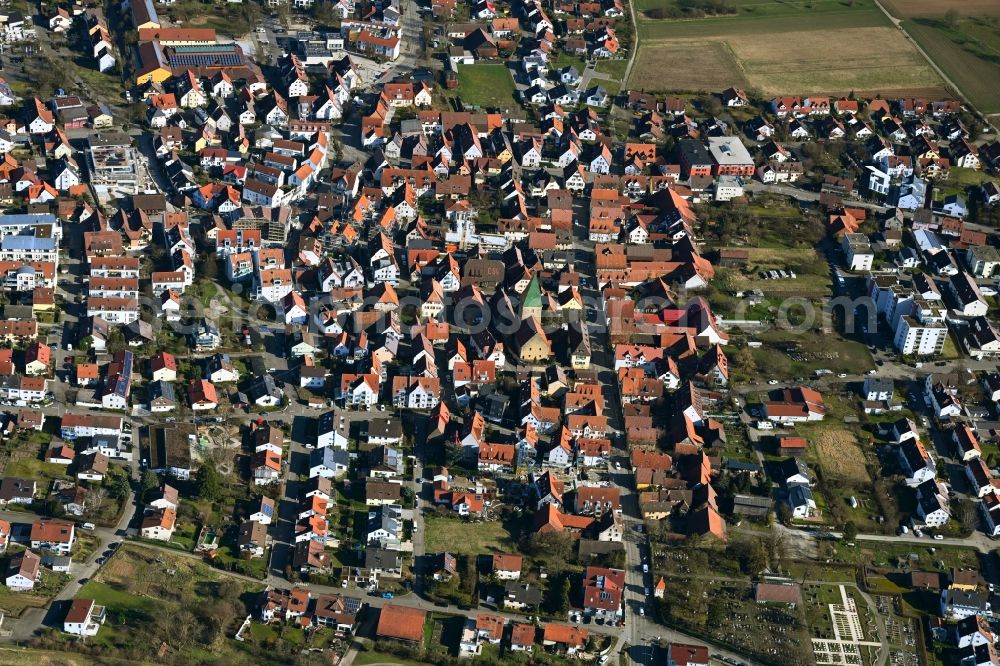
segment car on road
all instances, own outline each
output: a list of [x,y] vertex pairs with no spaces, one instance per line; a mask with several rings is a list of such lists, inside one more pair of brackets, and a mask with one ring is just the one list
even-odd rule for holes
[[639,615],[643,617],[644,617],[645,613],[644,611],[644,607],[640,607],[639,610]]
[[390,592],[385,592],[381,595],[383,599],[393,599],[394,595]]
[[848,376],[847,373],[839,373],[838,376],[840,378],[845,378]]
[[651,594],[651,588],[647,587],[644,588],[645,596],[649,597]]
[[777,385],[778,383],[778,381],[774,379],[772,379],[768,381],[769,386],[770,385]]
[[615,469],[617,470],[621,470],[621,463],[616,461],[615,464]]
[[605,655],[600,658],[598,662],[598,666],[602,666],[608,662],[610,658],[610,656],[609,655]]
[[944,536],[940,534],[935,534],[933,537],[933,539],[938,540],[943,540],[944,538]]
[[642,564],[642,569],[644,574],[649,573],[649,565],[645,563]]

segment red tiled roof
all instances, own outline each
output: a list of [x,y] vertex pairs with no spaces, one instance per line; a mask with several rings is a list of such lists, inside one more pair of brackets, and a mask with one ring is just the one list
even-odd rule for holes
[[416,642],[421,640],[427,613],[418,609],[388,604],[381,609],[375,636]]

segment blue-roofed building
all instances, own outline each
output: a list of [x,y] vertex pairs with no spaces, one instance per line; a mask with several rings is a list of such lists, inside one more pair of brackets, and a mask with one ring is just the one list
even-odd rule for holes
[[101,399],[104,409],[127,409],[130,395],[132,375],[134,364],[134,354],[129,351],[122,351],[117,353],[108,367],[107,377]]
[[244,67],[247,63],[247,59],[241,47],[233,42],[224,44],[194,45],[168,47],[165,52],[170,67],[175,71],[187,69],[208,68],[227,68]]
[[47,225],[51,226],[51,232],[45,235],[53,235],[58,239],[61,235],[61,228],[58,220],[52,213],[37,213],[33,214],[6,214],[0,215],[0,238],[12,235],[36,235],[35,230],[38,225]]
[[58,262],[58,240],[50,236],[18,235],[10,235],[0,238],[0,260],[9,261],[17,261]]
[[167,381],[158,380],[149,384],[147,388],[148,405],[151,412],[165,412],[174,410],[177,406],[176,394],[173,385]]
[[273,521],[275,513],[275,501],[269,497],[263,496],[260,499],[259,504],[255,504],[254,511],[249,518],[252,521],[260,523],[264,525],[269,525]]

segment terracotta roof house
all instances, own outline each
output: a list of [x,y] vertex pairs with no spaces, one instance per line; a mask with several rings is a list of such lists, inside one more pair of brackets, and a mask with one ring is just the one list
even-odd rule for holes
[[535,641],[537,630],[535,625],[526,623],[514,623],[511,628],[510,647],[512,651],[526,651],[530,650]]
[[703,666],[709,664],[709,651],[707,647],[701,646],[673,643],[668,650],[667,666]]
[[623,595],[625,587],[625,572],[621,570],[598,567],[586,567],[583,582],[583,607],[585,613],[606,621],[616,623],[623,620]]
[[589,632],[587,629],[568,625],[551,623],[544,626],[543,631],[543,645],[548,646],[553,646],[570,654],[574,654],[585,646],[589,636]]
[[376,633],[376,637],[411,642],[419,642],[422,638],[427,612],[419,609],[387,604],[380,610]]
[[499,578],[505,580],[514,580],[519,578],[522,570],[523,562],[522,556],[518,555],[499,553],[492,554],[491,571]]

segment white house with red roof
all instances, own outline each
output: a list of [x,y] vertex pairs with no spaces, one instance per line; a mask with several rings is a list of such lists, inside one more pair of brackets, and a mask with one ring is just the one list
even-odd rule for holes
[[586,569],[583,580],[583,609],[586,614],[597,619],[616,624],[624,620],[623,596],[625,585],[625,574],[623,570],[591,566]]

